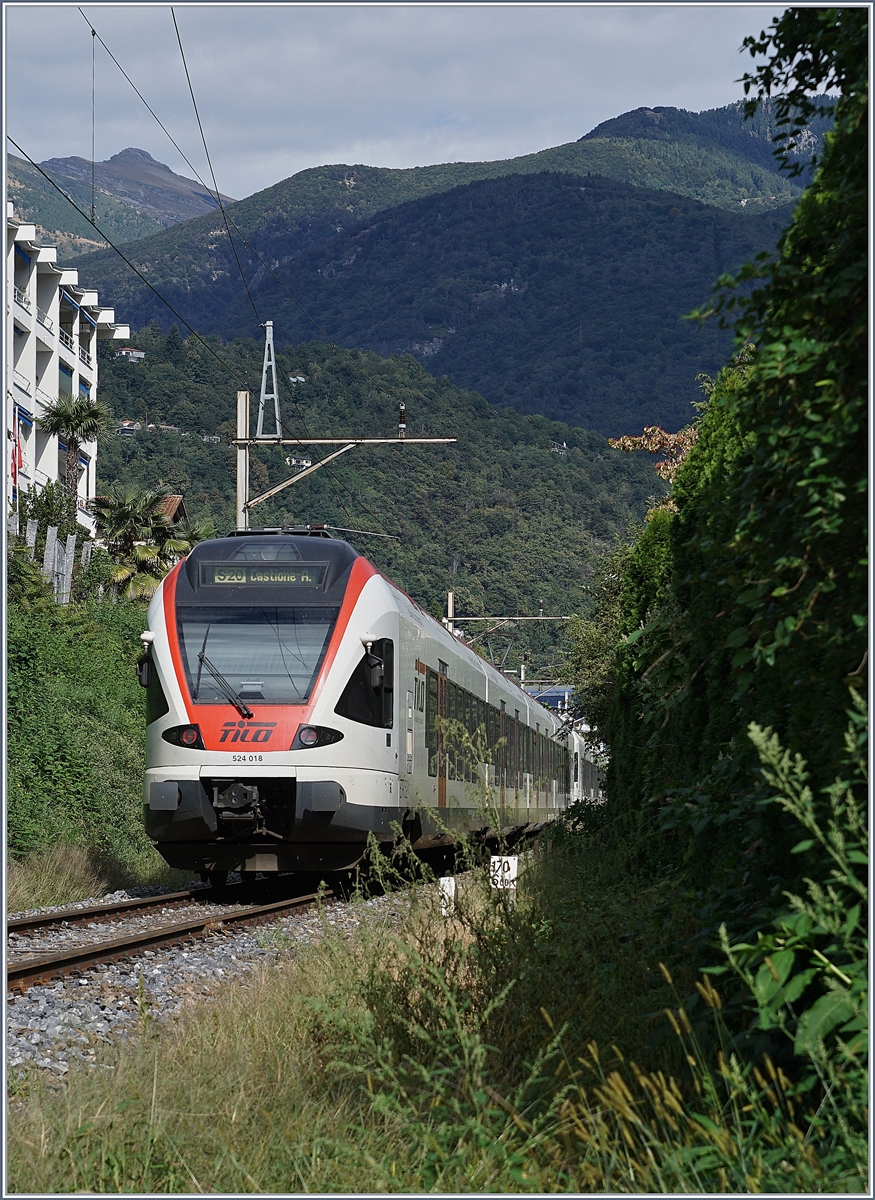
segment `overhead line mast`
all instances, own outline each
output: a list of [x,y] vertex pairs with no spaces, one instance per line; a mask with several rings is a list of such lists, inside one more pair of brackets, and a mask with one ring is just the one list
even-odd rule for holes
[[[284,438],[278,399],[272,320],[264,323],[265,350],[256,434],[254,438],[250,436],[250,393],[245,390],[237,390],[237,437],[233,440],[237,448],[236,525],[238,530],[249,529],[249,513],[252,508],[270,499],[286,488],[300,481],[335,459],[360,445],[387,445],[458,444],[458,437],[407,437],[407,411],[404,402],[400,403],[398,413],[398,433],[396,437],[370,437]],[[338,449],[279,484],[254,497],[249,496],[249,449],[255,445],[339,446]],[[263,433],[265,407],[270,400],[274,405],[275,434]]]

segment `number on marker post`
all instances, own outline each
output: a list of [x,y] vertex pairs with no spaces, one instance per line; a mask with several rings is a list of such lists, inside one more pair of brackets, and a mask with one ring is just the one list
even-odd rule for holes
[[490,879],[492,887],[500,889],[516,890],[518,869],[518,856],[490,856]]

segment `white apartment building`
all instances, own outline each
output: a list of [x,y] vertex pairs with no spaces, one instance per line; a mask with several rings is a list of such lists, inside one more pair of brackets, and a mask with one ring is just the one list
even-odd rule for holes
[[[130,338],[129,326],[116,324],[113,309],[99,306],[97,291],[79,284],[78,271],[57,266],[57,249],[38,245],[35,226],[15,219],[12,203],[7,203],[6,326],[5,336],[7,449],[5,463],[7,513],[14,509],[20,492],[66,478],[66,446],[55,437],[44,434],[37,423],[46,405],[61,393],[97,395],[97,342]],[[77,505],[79,522],[93,534],[95,524],[87,504],[95,496],[96,443],[84,443],[80,449]]]

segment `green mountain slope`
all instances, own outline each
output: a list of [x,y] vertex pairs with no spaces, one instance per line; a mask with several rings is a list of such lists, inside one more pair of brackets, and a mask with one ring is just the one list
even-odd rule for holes
[[[740,119],[737,105],[698,116],[706,120],[700,137],[690,132],[688,120],[677,121],[678,140],[650,136],[639,120],[618,127],[617,135],[593,132],[582,140],[513,159],[482,163],[458,163],[400,170],[344,164],[311,168],[236,203],[231,216],[238,227],[272,266],[280,265],[342,231],[360,229],[380,211],[479,180],[548,171],[598,175],[638,186],[664,190],[734,211],[771,208],[794,202],[801,188],[776,171],[769,147],[770,125],[766,114],[751,135],[736,135]],[[240,288],[238,272],[221,222],[208,213],[127,248],[127,252],[162,292],[178,301],[184,316],[195,328],[208,327],[220,310],[235,300]],[[89,256],[80,265],[136,328],[156,316],[166,330],[174,319],[150,300],[129,270],[110,250]],[[256,259],[239,248],[247,272],[257,276],[260,269]],[[720,144],[721,128],[731,146]]]
[[[702,327],[682,317],[708,298],[717,276],[774,247],[790,210],[746,216],[678,197],[590,177],[546,174],[478,182],[381,213],[362,231],[343,234],[292,261],[282,274],[288,285],[326,333],[340,344],[388,353],[414,352],[432,373],[479,392],[499,408],[508,405],[614,436],[656,422],[674,430],[692,419],[698,372],[715,373],[731,347],[731,335],[711,322]],[[312,325],[270,276],[252,290],[259,312],[293,341],[311,337]],[[241,298],[214,322],[210,330],[227,338],[256,324],[247,300]]]
[[[606,141],[626,143],[655,142],[688,148],[698,147],[718,156],[734,156],[781,178],[774,156],[774,140],[777,131],[773,100],[761,102],[755,115],[745,120],[743,101],[699,113],[670,107],[640,108],[603,122],[583,137],[580,142]],[[823,133],[832,126],[832,100],[826,96],[817,98],[818,112],[809,122],[808,127],[788,156],[790,162],[804,165],[821,152]],[[750,204],[768,200],[768,195],[750,196],[745,203]],[[698,197],[719,204],[717,197],[702,195]],[[803,178],[810,177],[810,172],[805,170]]]
[[[78,255],[106,245],[88,221],[81,217],[75,210],[30,163],[10,153],[7,159],[7,197],[13,201],[16,218],[35,223],[40,238],[48,245],[57,246],[64,256]],[[96,224],[115,242],[120,244],[144,238],[161,230],[162,224],[101,188],[95,190]],[[84,212],[90,212],[91,200],[90,184],[44,168]]]
[[[420,602],[439,614],[448,589],[455,589],[460,613],[537,613],[540,598],[549,614],[575,612],[584,602],[582,565],[590,541],[611,539],[644,514],[648,496],[661,488],[648,461],[610,450],[601,436],[508,410],[497,414],[482,398],[431,376],[410,356],[389,358],[311,344],[278,354],[278,372],[284,382],[294,373],[305,377],[290,400],[291,384],[282,383],[283,417],[292,436],[395,435],[398,402],[407,403],[410,435],[459,436],[458,446],[359,448],[253,511],[253,525],[316,521],[401,536],[401,543],[352,535],[350,539]],[[185,344],[172,332],[166,339],[154,327],[140,341],[148,349],[145,363],[101,362],[101,393],[119,416],[180,425],[180,434],[147,433],[110,439],[98,455],[99,488],[114,480],[153,486],[159,479],[184,494],[190,516],[211,517],[222,532],[234,524],[235,453],[233,447],[235,389],[247,381],[256,400],[260,388],[262,346],[255,340],[239,339],[219,350],[229,371],[193,340]],[[251,490],[254,495],[291,475],[284,457],[306,452],[316,460],[326,448],[276,447],[252,452]],[[525,645],[546,656],[556,635],[540,628]],[[222,432],[222,445],[204,445],[198,433]],[[552,441],[568,443],[564,456],[550,450]]]

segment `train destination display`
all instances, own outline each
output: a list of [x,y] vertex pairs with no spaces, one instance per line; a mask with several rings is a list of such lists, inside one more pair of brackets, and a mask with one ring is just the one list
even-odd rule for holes
[[282,585],[320,587],[324,580],[328,563],[298,563],[288,564],[278,563],[266,564],[221,562],[217,563],[201,563],[200,585]]

